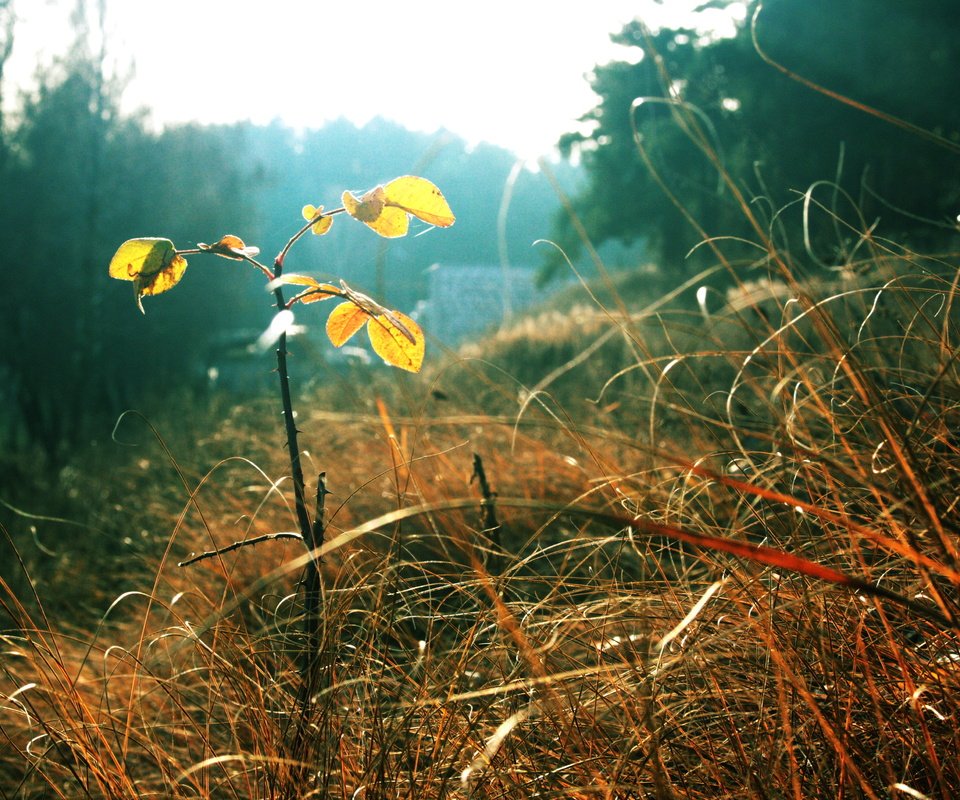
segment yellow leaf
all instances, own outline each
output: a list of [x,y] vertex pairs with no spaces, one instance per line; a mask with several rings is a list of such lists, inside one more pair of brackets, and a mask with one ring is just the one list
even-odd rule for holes
[[279,286],[286,285],[299,285],[313,287],[320,285],[315,279],[309,276],[295,273],[288,273],[276,278],[268,285],[267,289],[272,290]]
[[409,225],[409,218],[406,212],[396,207],[386,206],[376,220],[365,223],[366,224],[384,238],[394,238],[404,236],[407,232]]
[[352,216],[362,222],[382,236],[389,238],[404,236],[408,232],[410,214],[434,226],[447,227],[454,223],[455,218],[445,198],[438,188],[428,180],[414,176],[404,176],[388,182],[385,186],[378,186],[358,198],[350,192],[344,192],[342,198],[344,209]]
[[349,192],[344,192],[342,198],[344,209],[352,216],[365,224],[380,235],[386,238],[394,238],[403,236],[407,233],[409,222],[407,212],[396,206],[387,204],[385,200],[385,191],[383,186],[378,186],[362,195],[359,199]]
[[135,279],[135,283],[140,287],[140,294],[152,296],[162,293],[170,289],[178,283],[182,277],[187,266],[186,259],[176,253],[171,261],[155,274],[151,275],[141,274]]
[[440,227],[448,227],[454,223],[455,218],[446,200],[438,187],[426,179],[415,176],[403,176],[387,183],[384,188],[386,204],[389,207],[397,207],[430,224]]
[[223,257],[235,260],[242,260],[246,257],[252,258],[259,254],[260,251],[258,247],[245,245],[242,239],[234,235],[225,235],[219,241],[212,245],[201,243],[197,244],[198,249],[219,255]]
[[325,283],[321,283],[309,276],[295,273],[289,273],[273,279],[266,287],[268,291],[275,291],[279,286],[290,285],[309,287],[302,291],[291,299],[290,304],[295,302],[310,303],[329,299],[335,296],[345,297],[344,291],[338,287]]
[[295,300],[306,304],[330,299],[336,296],[343,296],[342,290],[329,284],[323,284],[317,283],[312,289],[297,296]]
[[394,311],[387,314],[382,314],[370,320],[368,324],[368,332],[373,350],[388,364],[412,372],[419,372],[423,361],[425,350],[425,338],[422,331],[416,322],[400,312]]
[[175,249],[171,240],[163,238],[145,237],[126,241],[118,249],[111,260],[109,267],[109,275],[113,278],[132,281],[142,274],[150,275],[158,272],[175,256]]
[[155,295],[169,290],[179,282],[187,267],[187,260],[177,253],[171,240],[163,238],[144,237],[130,240],[123,243],[111,259],[108,270],[110,276],[117,279],[133,281],[136,300],[138,307],[143,312],[141,298],[145,295]]
[[321,216],[323,211],[323,205],[314,207],[311,203],[302,207],[302,215],[305,220],[312,221],[319,216],[311,227],[311,231],[316,235],[323,235],[329,230],[333,223],[333,216]]
[[354,334],[362,328],[369,318],[368,314],[359,306],[351,301],[347,301],[334,308],[327,319],[326,328],[327,335],[335,347],[339,347],[346,343]]
[[383,186],[378,186],[364,194],[358,199],[350,191],[345,191],[342,196],[342,202],[347,213],[362,222],[368,223],[377,219],[382,212],[385,204],[385,194]]

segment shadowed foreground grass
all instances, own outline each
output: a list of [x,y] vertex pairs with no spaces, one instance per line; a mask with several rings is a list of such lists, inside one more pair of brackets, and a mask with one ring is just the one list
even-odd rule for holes
[[[142,419],[124,419],[117,437],[140,445],[74,468],[69,481],[97,523],[36,553],[20,519],[11,534],[25,562],[4,566],[4,630],[0,663],[0,796],[12,798],[566,797],[605,798],[954,797],[960,788],[960,645],[957,622],[960,375],[957,369],[956,261],[881,250],[855,277],[800,285],[765,280],[680,305],[586,307],[520,324],[447,364],[426,381],[354,388],[360,412],[331,410],[330,400],[304,398],[301,425],[316,472],[326,472],[328,486],[320,679],[304,703],[297,591],[301,543],[282,538],[178,567],[177,561],[245,538],[295,530],[277,415],[272,408],[217,408],[208,420],[155,420],[157,440]],[[671,537],[673,530],[777,550],[858,580],[854,588]],[[495,494],[483,503],[472,465],[477,453]],[[35,595],[23,572],[39,575]]]

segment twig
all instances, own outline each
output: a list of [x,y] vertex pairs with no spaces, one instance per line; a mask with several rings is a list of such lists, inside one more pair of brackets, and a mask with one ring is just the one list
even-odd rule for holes
[[[301,681],[298,694],[300,710],[291,744],[291,751],[295,761],[303,761],[308,743],[307,737],[310,727],[309,713],[313,697],[323,686],[325,660],[323,659],[322,640],[323,627],[322,610],[322,588],[319,566],[322,562],[319,552],[325,537],[325,498],[329,492],[326,487],[325,472],[320,472],[317,479],[316,510],[311,530],[310,560],[306,563],[302,581],[304,601],[303,631],[305,642],[301,655]],[[332,666],[327,675],[327,686],[332,680]]]
[[201,553],[186,560],[178,562],[178,567],[184,567],[198,562],[205,559],[226,554],[242,547],[255,545],[266,541],[270,541],[282,539],[294,539],[302,541],[303,537],[299,533],[293,532],[278,532],[235,542],[223,548],[219,548]]
[[496,514],[496,492],[492,491],[486,476],[481,456],[475,453],[473,459],[473,473],[471,477],[471,482],[475,477],[478,482],[483,499],[481,503],[482,523],[484,531],[488,533],[495,548],[495,555],[491,562],[491,568],[498,572],[501,552],[501,527]]

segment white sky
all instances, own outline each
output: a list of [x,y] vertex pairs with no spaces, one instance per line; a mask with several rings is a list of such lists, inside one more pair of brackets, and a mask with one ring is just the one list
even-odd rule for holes
[[[628,57],[628,51],[611,43],[608,36],[639,14],[652,27],[674,22],[700,0],[591,0],[587,3],[558,0],[487,0],[481,3],[450,0],[155,0],[107,0],[108,59],[122,73],[134,69],[124,99],[125,109],[147,106],[155,124],[186,121],[231,122],[244,118],[263,123],[277,118],[294,127],[317,127],[341,115],[360,125],[379,114],[420,132],[446,128],[472,143],[488,140],[531,159],[549,152],[560,134],[576,128],[576,119],[596,104],[585,77],[596,64]],[[28,85],[38,63],[48,63],[69,41],[68,19],[75,0],[13,0],[19,22],[7,78],[15,85]],[[86,0],[92,12],[98,0]]]

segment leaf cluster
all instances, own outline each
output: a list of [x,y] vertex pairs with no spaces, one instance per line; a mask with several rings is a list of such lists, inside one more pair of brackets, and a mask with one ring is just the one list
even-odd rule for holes
[[299,274],[281,274],[285,254],[306,231],[325,236],[330,230],[336,215],[344,212],[385,238],[406,236],[411,216],[434,226],[449,227],[456,220],[441,191],[427,179],[414,176],[403,176],[356,196],[347,190],[342,195],[343,207],[324,212],[323,206],[305,205],[300,213],[307,222],[290,240],[274,264],[275,272],[257,261],[260,250],[234,235],[227,234],[213,244],[200,243],[193,250],[178,250],[169,238],[141,237],[125,241],[112,257],[108,269],[109,277],[132,282],[137,306],[144,313],[142,298],[167,292],[180,282],[187,268],[186,254],[212,254],[232,260],[249,262],[268,278],[267,290],[275,292],[284,285],[306,287],[283,305],[288,325],[293,321],[289,308],[297,303],[309,304],[339,296],[345,301],[331,311],[326,327],[331,342],[339,348],[366,325],[373,349],[386,363],[413,372],[420,371],[425,351],[425,339],[422,331],[415,321],[398,311],[385,308],[368,296],[352,289],[342,280],[339,287]]

